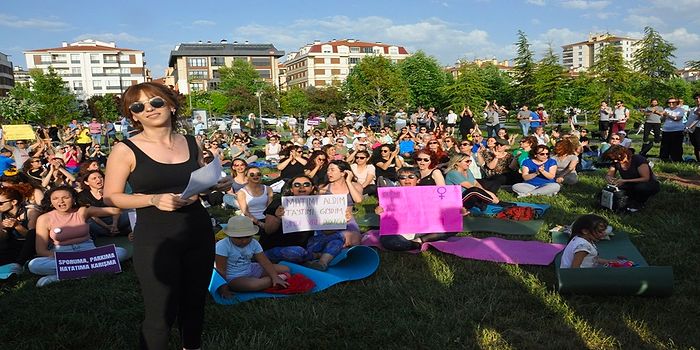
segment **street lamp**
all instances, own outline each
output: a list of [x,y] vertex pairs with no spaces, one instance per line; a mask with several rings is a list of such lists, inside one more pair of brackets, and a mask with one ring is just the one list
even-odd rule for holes
[[257,90],[255,94],[258,99],[258,103],[259,111],[258,117],[260,120],[260,135],[262,136],[264,133],[264,122],[262,118],[261,98],[263,91],[261,90]]

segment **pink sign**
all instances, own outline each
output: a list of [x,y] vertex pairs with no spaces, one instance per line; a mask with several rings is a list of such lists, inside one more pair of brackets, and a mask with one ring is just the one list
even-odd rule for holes
[[422,233],[461,232],[463,228],[461,191],[460,186],[413,186],[409,187],[378,187],[379,204],[384,210],[380,217],[380,235]]

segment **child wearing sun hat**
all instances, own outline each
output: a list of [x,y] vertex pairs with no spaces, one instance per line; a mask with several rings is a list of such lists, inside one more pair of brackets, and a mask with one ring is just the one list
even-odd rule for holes
[[231,297],[233,292],[242,292],[261,291],[274,286],[288,287],[286,280],[289,276],[289,267],[282,265],[274,264],[264,255],[262,247],[253,236],[258,233],[258,227],[254,225],[250,218],[243,216],[234,216],[229,219],[226,227],[222,231],[229,237],[217,242],[215,249],[215,268],[228,283],[221,286],[217,291],[225,298]]

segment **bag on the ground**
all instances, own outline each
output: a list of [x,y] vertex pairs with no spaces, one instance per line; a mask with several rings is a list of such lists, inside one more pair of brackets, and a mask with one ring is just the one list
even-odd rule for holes
[[612,185],[606,185],[600,193],[600,197],[599,202],[600,206],[616,212],[623,210],[627,207],[628,198],[624,191],[616,186]]
[[536,218],[536,212],[534,208],[525,206],[514,206],[508,207],[496,214],[495,218],[504,219],[519,221],[525,221],[532,220]]

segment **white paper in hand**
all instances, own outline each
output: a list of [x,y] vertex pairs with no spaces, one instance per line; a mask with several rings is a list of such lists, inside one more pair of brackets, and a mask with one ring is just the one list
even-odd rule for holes
[[221,177],[222,169],[221,163],[219,158],[215,157],[213,161],[201,168],[196,170],[191,173],[189,182],[186,188],[181,195],[180,198],[185,199],[190,197],[193,195],[205,192],[215,185]]

